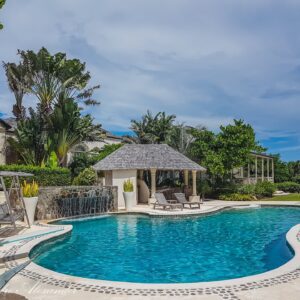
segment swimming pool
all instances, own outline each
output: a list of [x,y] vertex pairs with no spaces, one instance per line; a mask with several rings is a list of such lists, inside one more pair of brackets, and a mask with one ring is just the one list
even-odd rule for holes
[[141,215],[115,215],[104,218],[81,221],[66,221],[62,223],[73,224],[72,234],[37,247],[31,253],[31,257],[35,263],[47,268],[61,273],[88,278],[117,281],[148,283],[179,283],[212,281],[235,278],[257,274],[276,268],[285,263],[292,258],[293,254],[286,242],[285,235],[290,228],[300,222],[300,209],[289,207],[266,207],[258,209],[228,210],[213,215],[176,218],[153,218]]

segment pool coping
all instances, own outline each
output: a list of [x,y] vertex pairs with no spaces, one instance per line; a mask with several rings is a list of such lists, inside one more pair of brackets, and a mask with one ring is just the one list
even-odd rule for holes
[[[216,294],[226,299],[234,299],[235,292],[257,289],[288,282],[295,279],[300,278],[300,224],[292,227],[286,234],[286,240],[293,250],[295,254],[293,258],[283,265],[275,269],[263,273],[239,278],[217,281],[189,283],[164,283],[160,284],[152,283],[136,283],[91,279],[64,274],[53,271],[40,266],[31,261],[28,254],[38,245],[52,239],[60,238],[65,235],[71,233],[72,229],[72,225],[59,225],[64,230],[41,236],[36,236],[16,243],[5,252],[5,256],[0,253],[0,258],[5,264],[8,269],[12,270],[16,269],[16,274],[38,281],[41,281],[54,286],[89,292],[97,292],[102,294],[148,296],[174,296],[211,295]],[[218,206],[213,212],[201,213],[203,215],[219,212],[225,209],[229,209],[236,205]],[[18,260],[24,257],[28,262],[21,269]],[[58,225],[45,224],[38,224],[42,227],[52,229]],[[298,205],[279,205],[284,206],[300,207]],[[149,215],[149,213],[134,212],[140,214],[145,214]],[[261,206],[279,206],[271,204]]]

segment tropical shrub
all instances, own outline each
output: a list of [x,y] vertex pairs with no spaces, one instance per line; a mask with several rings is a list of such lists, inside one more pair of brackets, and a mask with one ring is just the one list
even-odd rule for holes
[[124,145],[121,143],[119,144],[114,144],[106,145],[101,149],[99,153],[94,159],[95,163],[102,160],[103,159],[112,153],[117,150]]
[[206,197],[204,196],[211,195],[212,191],[212,187],[210,185],[208,180],[205,180],[201,179],[197,181],[197,193],[201,195],[203,199],[204,198]]
[[266,181],[262,181],[264,182],[260,182],[255,185],[255,194],[258,198],[267,197],[272,197],[273,193],[276,191],[276,187],[274,183]]
[[299,183],[291,182],[284,182],[280,183],[277,183],[276,185],[277,189],[285,192],[293,193],[297,192],[298,194],[300,191],[300,185]]
[[238,193],[238,187],[240,186],[232,182],[216,182],[212,187],[213,190],[212,195],[214,197],[219,197],[219,195],[224,195],[229,194]]
[[[33,174],[34,176],[30,178],[36,182],[41,186],[62,186],[71,184],[71,175],[69,170],[65,168],[56,168],[42,167],[27,165],[0,165],[0,171],[13,171],[17,172],[17,171],[29,173]],[[20,178],[24,180],[29,178]],[[8,181],[7,183],[9,183],[9,179]]]
[[254,184],[246,184],[239,186],[237,189],[238,193],[243,194],[251,195],[255,195],[256,193],[256,185]]
[[[124,145],[120,143],[121,144],[116,144],[106,145],[101,149],[97,148],[99,149],[94,148],[91,152],[86,152],[78,154],[77,154],[72,158],[72,162],[70,163],[69,167],[71,170],[72,176],[73,178],[79,175],[80,172],[89,167],[93,165],[115,151]],[[97,151],[100,153],[95,153]]]
[[258,198],[268,197],[272,197],[273,193],[275,192],[276,188],[275,184],[265,181],[264,182],[260,182],[256,184],[252,184],[238,185],[235,186],[233,185],[226,188],[222,188],[217,196],[218,196],[219,199],[224,200],[235,200],[237,201],[242,200],[246,201],[250,200],[254,200]]
[[37,183],[33,180],[31,183],[27,183],[27,181],[25,180],[22,185],[22,192],[24,197],[34,197],[38,196],[38,194],[39,188]]
[[300,184],[300,175],[297,175],[292,178],[293,182],[295,182],[299,184]]
[[248,194],[233,193],[231,194],[225,194],[219,195],[219,199],[221,200],[230,201],[249,201],[254,200],[256,199],[252,196]]
[[51,168],[57,168],[59,166],[58,163],[58,158],[55,152],[53,150],[50,154],[50,155],[47,162],[47,166]]
[[132,192],[134,191],[133,182],[129,179],[125,181],[124,180],[123,187],[124,192]]
[[96,174],[95,170],[92,168],[87,168],[80,172],[78,176],[74,178],[73,183],[75,185],[81,185],[85,186],[94,185],[96,182],[97,177]]
[[82,171],[91,166],[94,164],[95,164],[95,160],[94,156],[91,156],[88,152],[85,152],[81,153],[75,154],[73,158],[72,157],[72,162],[70,163],[69,168],[71,170],[72,178],[74,178],[78,176]]

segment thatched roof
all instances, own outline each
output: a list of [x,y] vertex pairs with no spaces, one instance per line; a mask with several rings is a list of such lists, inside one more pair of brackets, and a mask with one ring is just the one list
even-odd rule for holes
[[111,170],[118,170],[141,169],[145,170],[153,168],[161,170],[187,170],[206,171],[206,169],[202,167],[182,154],[178,152],[169,146],[164,144],[127,144],[94,165],[93,168],[98,171]]

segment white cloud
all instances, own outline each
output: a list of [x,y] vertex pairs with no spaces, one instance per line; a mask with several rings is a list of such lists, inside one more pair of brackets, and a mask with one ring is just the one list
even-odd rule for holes
[[[102,105],[92,111],[95,118],[107,128],[117,130],[127,130],[130,118],[137,118],[148,109],[155,111],[163,110],[177,114],[179,120],[193,125],[202,124],[214,129],[223,123],[227,123],[233,118],[242,118],[254,125],[260,138],[267,139],[273,136],[287,135],[299,127],[299,92],[300,72],[299,65],[300,41],[298,31],[300,20],[300,1],[255,0],[243,2],[236,0],[221,2],[217,0],[204,1],[192,0],[184,1],[178,0],[152,1],[128,0],[93,0],[81,1],[77,0],[51,1],[29,0],[25,1],[9,0],[4,8],[1,17],[6,29],[0,33],[0,56],[3,61],[16,61],[16,49],[38,49],[44,45],[51,51],[62,51],[73,57],[77,57],[86,62],[93,77],[93,83],[101,83],[102,87],[96,95],[102,101]],[[3,71],[0,75],[1,92],[0,97],[1,104],[0,111],[9,113],[11,109],[7,99],[13,99],[6,87]]]

